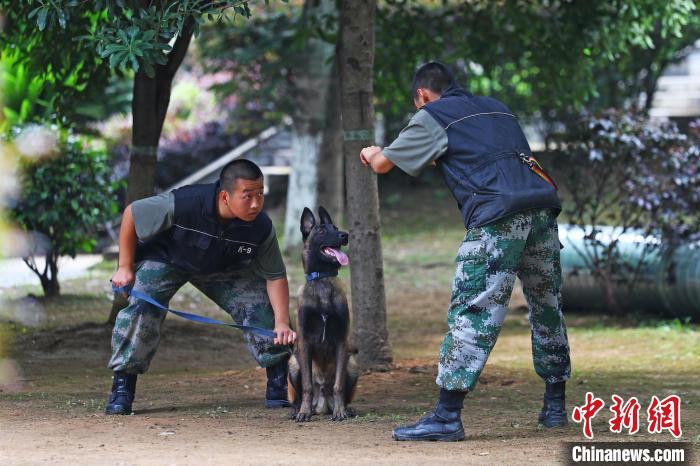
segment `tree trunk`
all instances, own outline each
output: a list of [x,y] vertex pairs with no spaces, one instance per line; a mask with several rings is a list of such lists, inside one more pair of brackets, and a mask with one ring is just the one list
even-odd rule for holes
[[[299,222],[304,206],[316,211],[318,204],[317,190],[318,186],[318,169],[323,131],[326,124],[326,102],[329,94],[331,71],[330,61],[333,55],[334,46],[316,37],[310,37],[298,58],[292,74],[294,81],[294,109],[292,131],[292,149],[284,231],[284,249],[288,252],[297,250],[301,244],[301,236]],[[335,0],[319,0],[304,2],[303,22],[314,24],[335,10]]]
[[137,200],[153,195],[154,184],[157,161],[157,150],[163,123],[158,121],[159,106],[164,104],[167,111],[169,94],[162,103],[164,95],[158,91],[163,84],[158,73],[154,78],[149,78],[142,67],[135,75],[132,102],[132,142],[129,171],[127,181],[127,205]]
[[194,19],[190,17],[186,21],[182,31],[176,41],[165,65],[156,65],[154,78],[148,76],[143,66],[137,71],[134,81],[132,104],[133,121],[132,126],[132,147],[127,192],[127,204],[153,194],[157,161],[157,149],[169,103],[172,85],[175,74],[184,59],[192,37],[193,31]]
[[643,81],[643,88],[645,92],[645,96],[644,111],[648,114],[653,106],[655,94],[656,93],[658,80],[665,69],[670,64],[670,60],[663,60],[655,70],[653,64],[650,64],[646,69],[647,73]]
[[[190,17],[186,20],[180,35],[176,40],[166,64],[155,66],[155,76],[152,78],[147,75],[143,65],[135,75],[132,102],[132,146],[129,171],[127,181],[127,205],[136,200],[153,195],[157,162],[157,149],[169,103],[173,79],[187,52],[193,33],[194,19]],[[129,301],[120,294],[116,294],[107,324],[113,325],[119,311],[127,305]]]
[[376,175],[361,165],[358,154],[362,148],[373,143],[372,135],[374,122],[372,96],[373,92],[374,24],[376,0],[342,0],[339,41],[339,64],[341,88],[341,101],[346,181],[347,213],[350,236],[349,242],[351,262],[353,329],[353,340],[359,349],[358,358],[362,368],[387,369],[391,367],[392,359],[386,324],[386,308],[381,247],[378,194]]
[[318,165],[319,178],[317,183],[319,203],[328,210],[338,225],[345,223],[345,192],[342,135],[342,123],[340,110],[340,89],[337,54],[334,58],[326,109],[326,122],[322,138],[320,158]]
[[319,153],[321,134],[311,134],[299,128],[292,128],[291,141],[292,154],[290,164],[290,172],[287,195],[284,232],[284,250],[288,253],[298,250],[301,244],[300,218],[305,206],[314,211],[317,207],[317,177]]
[[60,295],[60,285],[58,279],[58,265],[57,263],[59,256],[52,251],[47,253],[45,257],[46,263],[43,275],[40,275],[40,279],[44,296],[49,299],[57,297]]
[[60,296],[60,285],[58,281],[57,277],[47,277],[41,279],[42,289],[45,297],[49,299],[55,298]]
[[58,279],[58,265],[57,263],[59,256],[52,251],[50,251],[45,253],[45,262],[43,271],[40,271],[36,263],[34,254],[30,254],[22,259],[32,272],[36,274],[40,281],[45,298],[53,298],[60,295],[60,285]]

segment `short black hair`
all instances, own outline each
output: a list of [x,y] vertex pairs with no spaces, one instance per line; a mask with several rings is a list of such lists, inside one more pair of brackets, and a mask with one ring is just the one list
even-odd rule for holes
[[412,97],[416,98],[418,88],[426,88],[435,93],[441,95],[448,87],[454,83],[454,78],[452,72],[444,64],[434,61],[421,65],[414,75],[412,86]]
[[225,190],[228,192],[233,192],[235,185],[235,181],[238,179],[243,179],[252,181],[257,180],[263,177],[263,174],[260,168],[256,164],[249,160],[245,159],[237,159],[227,164],[222,168],[219,180],[221,190]]

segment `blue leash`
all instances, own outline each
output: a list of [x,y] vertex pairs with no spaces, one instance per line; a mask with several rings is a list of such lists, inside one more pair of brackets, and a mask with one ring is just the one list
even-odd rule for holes
[[199,315],[176,310],[165,307],[150,296],[137,290],[132,289],[132,285],[128,285],[123,287],[118,287],[112,284],[112,290],[116,293],[125,292],[130,296],[147,302],[166,312],[170,312],[188,320],[200,323],[228,326],[255,333],[261,336],[275,338],[276,334],[274,331],[267,329],[251,326],[227,323],[214,319]]

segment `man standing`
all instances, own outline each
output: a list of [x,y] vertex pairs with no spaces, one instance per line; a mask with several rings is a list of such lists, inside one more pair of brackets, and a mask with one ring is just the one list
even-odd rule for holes
[[446,67],[436,61],[421,66],[414,76],[412,94],[417,112],[395,141],[387,148],[367,147],[360,152],[361,162],[377,173],[386,173],[395,166],[416,177],[426,165],[436,165],[457,201],[467,232],[457,254],[457,265],[448,317],[449,330],[440,349],[437,383],[440,387],[439,401],[432,413],[412,425],[397,428],[392,432],[395,440],[432,440],[455,441],[464,439],[461,411],[466,393],[473,390],[500,331],[516,276],[520,277],[528,303],[535,371],[545,382],[544,404],[538,420],[545,427],[565,426],[567,422],[565,406],[565,382],[570,376],[569,347],[561,307],[561,270],[556,217],[561,209],[554,183],[538,166],[515,116],[506,105],[496,99],[474,96],[459,87]]
[[[130,285],[166,306],[177,290],[187,282],[191,283],[231,315],[236,324],[274,329],[276,336],[274,340],[246,332],[245,336],[249,350],[258,363],[267,369],[266,406],[271,407],[287,407],[287,361],[289,357],[289,345],[295,341],[296,335],[289,327],[289,293],[285,267],[280,253],[274,228],[268,216],[262,212],[264,201],[263,175],[258,165],[240,158],[228,164],[222,169],[218,183],[186,186],[173,191],[134,202],[125,209],[121,224],[119,240],[119,267],[112,279],[112,284],[121,287]],[[131,298],[128,306],[119,312],[112,334],[112,354],[108,367],[114,371],[112,392],[106,407],[106,414],[130,414],[138,375],[147,371],[159,344],[161,326],[166,314],[145,301]]]

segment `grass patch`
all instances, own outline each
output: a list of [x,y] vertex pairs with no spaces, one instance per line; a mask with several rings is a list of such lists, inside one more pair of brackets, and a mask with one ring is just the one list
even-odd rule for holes
[[105,259],[93,265],[88,268],[89,271],[101,272],[105,272],[110,274],[110,275],[116,272],[118,263],[117,259]]
[[[454,269],[454,255],[465,232],[452,201],[432,192],[417,191],[384,200],[382,214],[382,235],[387,296],[387,320],[395,360],[403,368],[392,374],[373,374],[360,378],[359,416],[349,422],[399,424],[412,421],[424,413],[437,392],[434,383],[438,351],[446,329],[446,315]],[[679,394],[683,400],[683,428],[688,440],[700,442],[700,325],[687,319],[665,318],[632,313],[619,316],[579,313],[566,313],[573,369],[568,395],[570,405],[580,404],[588,390],[610,403],[610,395],[637,396],[645,408],[651,395]],[[142,393],[150,393],[158,410],[178,403],[177,412],[203,419],[225,419],[244,416],[258,419],[267,415],[252,407],[260,403],[257,391],[263,384],[264,371],[246,370],[227,377],[218,377],[222,369],[209,359],[211,354],[197,345],[213,337],[204,335],[186,348],[170,347],[183,352],[181,357],[203,362],[185,371],[176,363],[158,368],[163,378],[158,387],[145,385]],[[540,408],[542,384],[532,367],[530,328],[526,313],[510,311],[476,391],[469,398],[476,422],[501,414],[507,418],[503,433],[528,423]],[[12,332],[25,334],[18,340],[29,341],[26,335],[36,331],[105,322],[112,304],[108,280],[114,269],[114,261],[106,261],[92,268],[87,277],[62,282],[63,296],[55,300],[26,299],[27,287],[14,292],[9,302],[15,304]],[[45,407],[64,412],[102,412],[106,397],[97,395],[97,390],[107,390],[103,369],[84,368],[82,358],[55,360],[56,353],[38,354],[33,371],[45,377],[19,394],[0,394],[2,402],[22,410]],[[191,285],[186,285],[171,302],[171,307],[221,318],[227,316]],[[175,389],[164,380],[193,380],[193,376],[206,380],[198,383],[211,387],[210,379],[221,387],[217,398],[203,400],[189,387]],[[285,257],[293,297],[304,280],[299,253]],[[66,364],[64,373],[80,372],[81,380],[48,378],[45,367]],[[349,292],[350,268],[343,268],[340,275]],[[610,415],[607,411],[597,419],[598,430]],[[86,379],[95,383],[90,389],[77,387]],[[237,395],[227,387],[245,384]],[[42,315],[37,324],[26,316]],[[247,367],[253,367],[253,360],[246,359]],[[292,299],[292,314],[296,304]]]

